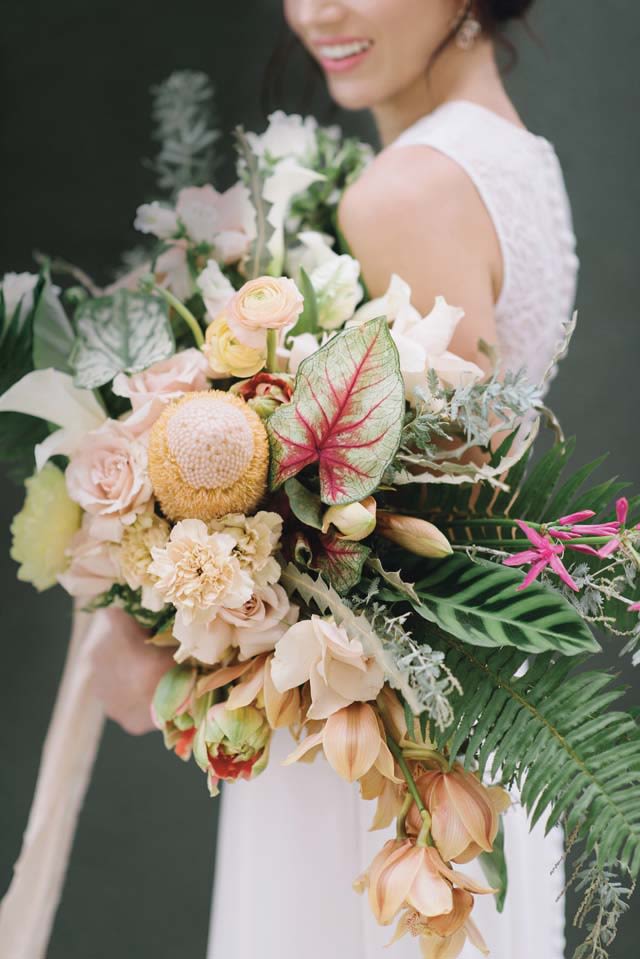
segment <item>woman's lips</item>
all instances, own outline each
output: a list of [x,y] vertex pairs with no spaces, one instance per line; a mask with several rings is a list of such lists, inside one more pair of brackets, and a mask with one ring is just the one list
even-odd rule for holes
[[317,57],[324,70],[334,73],[343,72],[353,69],[363,61],[373,46],[373,42],[365,38],[337,37],[329,40],[317,41],[314,45]]

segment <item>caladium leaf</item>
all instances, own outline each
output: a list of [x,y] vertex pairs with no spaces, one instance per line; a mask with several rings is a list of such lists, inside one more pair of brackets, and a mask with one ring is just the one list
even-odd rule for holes
[[291,403],[278,409],[267,422],[271,446],[270,488],[275,489],[306,467],[318,462],[321,500],[328,504],[343,504],[363,499],[377,488],[399,445],[405,408],[404,388],[397,351],[384,317],[341,333],[300,364]]
[[88,300],[79,307],[75,317],[77,336],[70,361],[75,371],[74,384],[80,388],[93,389],[111,381],[118,372],[136,373],[170,356],[175,352],[175,343],[168,317],[168,307],[161,298],[119,289],[114,295]]
[[370,553],[370,549],[358,542],[344,540],[333,534],[326,534],[318,537],[317,544],[310,567],[322,574],[326,581],[330,583],[339,594],[343,595],[347,593],[357,585],[361,579],[363,566]]

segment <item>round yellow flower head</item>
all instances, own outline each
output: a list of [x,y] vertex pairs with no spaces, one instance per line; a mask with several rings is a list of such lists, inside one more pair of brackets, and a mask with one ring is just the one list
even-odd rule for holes
[[11,557],[21,564],[17,574],[19,579],[33,584],[39,592],[56,584],[58,574],[62,573],[68,565],[67,549],[74,534],[80,526],[81,508],[68,497],[64,474],[53,463],[47,463],[44,468],[25,481],[26,497],[22,510],[14,517],[11,527],[12,538]]
[[269,453],[267,434],[260,417],[241,399],[233,394],[216,390],[190,393],[169,405],[153,426],[149,440],[148,467],[154,493],[165,515],[174,521],[191,518],[208,521],[230,513],[249,513],[255,509],[266,490]]

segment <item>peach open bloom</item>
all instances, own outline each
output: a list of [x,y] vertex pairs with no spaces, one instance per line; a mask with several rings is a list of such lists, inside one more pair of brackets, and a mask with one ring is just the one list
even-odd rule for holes
[[226,313],[228,325],[236,338],[246,346],[259,351],[264,348],[266,330],[279,330],[294,324],[303,309],[304,299],[294,281],[286,277],[262,276],[247,282],[232,298],[227,306]]
[[[483,852],[491,852],[498,829],[499,817],[510,805],[509,795],[501,787],[485,787],[473,773],[456,764],[450,772],[428,771],[417,779],[416,784],[424,803],[432,818],[431,833],[438,849],[444,860],[466,863],[474,859]],[[414,803],[409,812],[406,822],[407,831],[411,836],[419,833],[422,823],[419,811]]]
[[460,889],[453,889],[453,909],[449,914],[429,919],[423,917],[413,909],[407,909],[401,916],[394,936],[390,945],[408,933],[414,937],[419,937],[420,948],[423,959],[457,959],[468,939],[484,956],[489,955],[489,951],[479,930],[470,917],[474,901],[472,894]]
[[367,703],[355,703],[330,715],[321,731],[306,737],[285,761],[285,766],[296,762],[312,750],[321,747],[332,768],[343,778],[354,783],[375,768],[380,774],[393,782],[401,782],[395,775],[393,757],[385,741],[379,721],[372,707]]
[[373,861],[365,881],[368,886],[369,904],[376,919],[382,926],[391,924],[401,909],[411,909],[426,919],[434,920],[438,917],[449,917],[449,921],[441,918],[436,926],[446,935],[459,919],[462,924],[469,900],[459,895],[454,899],[454,886],[467,893],[489,894],[495,890],[480,885],[470,878],[449,868],[434,847],[417,846],[412,840],[389,840]]
[[373,658],[367,656],[361,642],[350,639],[344,628],[329,619],[313,616],[308,620],[303,620],[290,627],[276,645],[272,674],[275,686],[282,692],[304,684],[309,680],[312,701],[307,715],[309,719],[324,719],[353,702],[366,702],[375,699],[383,686],[384,676],[382,668]]

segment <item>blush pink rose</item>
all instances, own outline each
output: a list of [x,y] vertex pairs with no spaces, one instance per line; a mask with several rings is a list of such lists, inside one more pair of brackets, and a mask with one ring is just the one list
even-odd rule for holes
[[69,496],[87,512],[95,516],[119,520],[126,525],[133,523],[137,515],[146,508],[152,495],[152,488],[147,469],[147,453],[145,445],[138,441],[123,423],[108,419],[103,426],[88,433],[72,458],[66,472],[66,479]]
[[304,306],[304,298],[293,280],[286,277],[278,277],[262,276],[247,282],[230,300],[225,311],[227,322],[236,339],[245,345],[257,350],[264,350],[267,330],[281,330],[295,323]]
[[164,403],[177,398],[190,391],[202,391],[208,388],[207,372],[208,366],[205,356],[199,349],[189,348],[153,365],[144,371],[133,375],[119,374],[113,380],[113,393],[129,399],[135,411],[153,399],[159,399]]
[[109,590],[113,584],[121,579],[119,565],[117,561],[117,548],[114,543],[94,538],[88,532],[88,522],[74,535],[69,548],[70,564],[66,571],[58,577],[58,581],[71,596],[89,600]]

